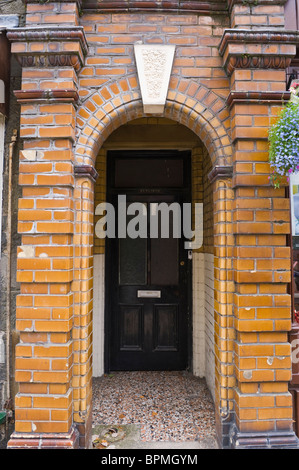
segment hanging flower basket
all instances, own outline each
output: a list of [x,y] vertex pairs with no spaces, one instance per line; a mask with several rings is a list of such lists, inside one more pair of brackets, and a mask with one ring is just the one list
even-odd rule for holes
[[279,188],[281,183],[286,180],[289,181],[289,176],[293,173],[299,171],[299,86],[299,81],[297,82],[293,82],[290,88],[291,95],[290,100],[283,108],[276,122],[269,128],[269,158],[270,166],[273,172],[269,178],[273,185],[277,188]]

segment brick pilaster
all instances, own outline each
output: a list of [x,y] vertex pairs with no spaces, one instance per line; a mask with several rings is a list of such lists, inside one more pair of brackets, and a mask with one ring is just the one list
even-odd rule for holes
[[232,258],[234,242],[232,223],[232,215],[234,192],[232,188],[232,167],[215,167],[209,175],[209,179],[213,185],[214,217],[214,273],[215,277],[214,284],[215,346],[215,404],[217,437],[221,447],[227,447],[228,443],[230,426],[233,421],[234,403],[233,391],[235,384],[233,365],[233,346],[234,336],[233,313],[233,296],[234,288]]
[[73,328],[74,348],[74,364],[73,379],[74,401],[74,421],[77,425],[80,435],[80,447],[87,448],[91,445],[91,423],[92,401],[92,334],[93,290],[93,255],[94,237],[93,233],[94,221],[94,184],[98,174],[90,165],[80,165],[75,167],[76,182],[74,191],[75,215],[74,252],[75,258],[73,290],[74,294],[74,324]]
[[233,184],[235,195],[233,206],[233,230],[235,238],[233,265],[235,288],[233,303],[235,337],[234,348],[234,372],[236,383],[234,396],[235,408],[235,432],[231,432],[231,445],[242,447],[264,447],[268,445],[297,446],[297,441],[292,431],[292,399],[287,387],[291,377],[291,353],[288,335],[291,325],[290,297],[287,288],[290,278],[290,251],[286,244],[289,231],[289,201],[285,198],[285,188],[277,190],[269,185],[268,132],[271,116],[276,114],[285,95],[285,70],[295,52],[296,38],[290,34],[282,38],[282,32],[275,32],[227,30],[224,34],[220,47],[226,69],[231,78],[231,92],[228,100],[232,122],[232,137],[235,150],[233,160],[234,171]]
[[[23,140],[23,149],[20,153],[19,183],[22,188],[22,196],[19,201],[18,230],[22,237],[22,245],[18,248],[17,279],[20,284],[20,294],[17,299],[17,328],[20,332],[20,342],[16,348],[16,380],[19,384],[19,390],[15,402],[15,430],[7,447],[78,447],[78,432],[75,428],[74,418],[76,391],[73,387],[73,378],[77,368],[76,343],[72,332],[77,321],[76,300],[73,287],[76,278],[74,261],[75,207],[74,145],[76,118],[75,104],[78,98],[77,73],[83,65],[87,48],[83,31],[78,25],[78,2],[50,2],[44,3],[32,1],[27,3],[26,27],[8,32],[13,52],[22,66],[22,89],[15,93],[21,106],[21,121],[20,136]],[[37,28],[42,22],[44,29]]]

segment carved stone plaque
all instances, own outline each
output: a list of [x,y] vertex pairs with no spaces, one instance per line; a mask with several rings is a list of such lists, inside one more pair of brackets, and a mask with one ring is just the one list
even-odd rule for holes
[[144,112],[148,114],[162,114],[164,110],[174,56],[175,46],[169,45],[160,45],[150,44],[144,45],[135,43],[134,48],[137,68],[143,103]]

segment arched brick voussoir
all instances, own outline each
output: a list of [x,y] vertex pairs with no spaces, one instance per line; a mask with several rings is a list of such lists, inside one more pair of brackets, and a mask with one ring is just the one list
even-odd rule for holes
[[[180,80],[175,77],[171,78],[163,116],[185,125],[197,135],[206,146],[213,164],[230,164],[232,149],[230,137],[229,114],[224,99],[206,87],[191,80],[184,79]],[[77,163],[81,163],[94,165],[96,157],[102,145],[112,132],[122,125],[132,120],[142,117],[148,117],[144,114],[140,91],[136,77],[132,76],[118,82],[114,82],[98,90],[84,102],[78,110],[76,154]]]
[[[217,129],[212,126],[210,121],[202,115],[193,110],[195,108],[190,108],[185,104],[178,105],[178,103],[167,100],[165,110],[165,117],[176,121],[192,130],[201,140],[207,149],[213,164],[220,163],[225,165],[232,155],[232,148],[230,144],[226,146],[226,142],[230,142],[230,138],[225,133],[225,142],[219,134],[218,135]],[[217,122],[218,126],[221,127],[221,123],[218,119]],[[213,120],[216,120],[215,116]]]
[[[141,99],[132,99],[132,101],[125,104],[122,104],[107,114],[103,113],[103,110],[100,111],[101,116],[91,132],[85,132],[86,126],[81,132],[78,137],[76,149],[76,157],[77,163],[81,163],[94,165],[97,156],[100,149],[111,133],[118,128],[128,122],[140,117],[144,117],[143,108]],[[87,122],[88,130],[90,127]]]

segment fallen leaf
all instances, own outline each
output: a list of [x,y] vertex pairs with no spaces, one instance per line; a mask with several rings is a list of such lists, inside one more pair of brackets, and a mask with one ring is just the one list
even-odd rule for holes
[[98,449],[105,449],[108,447],[101,445],[103,444],[99,443],[95,446],[97,450]]

